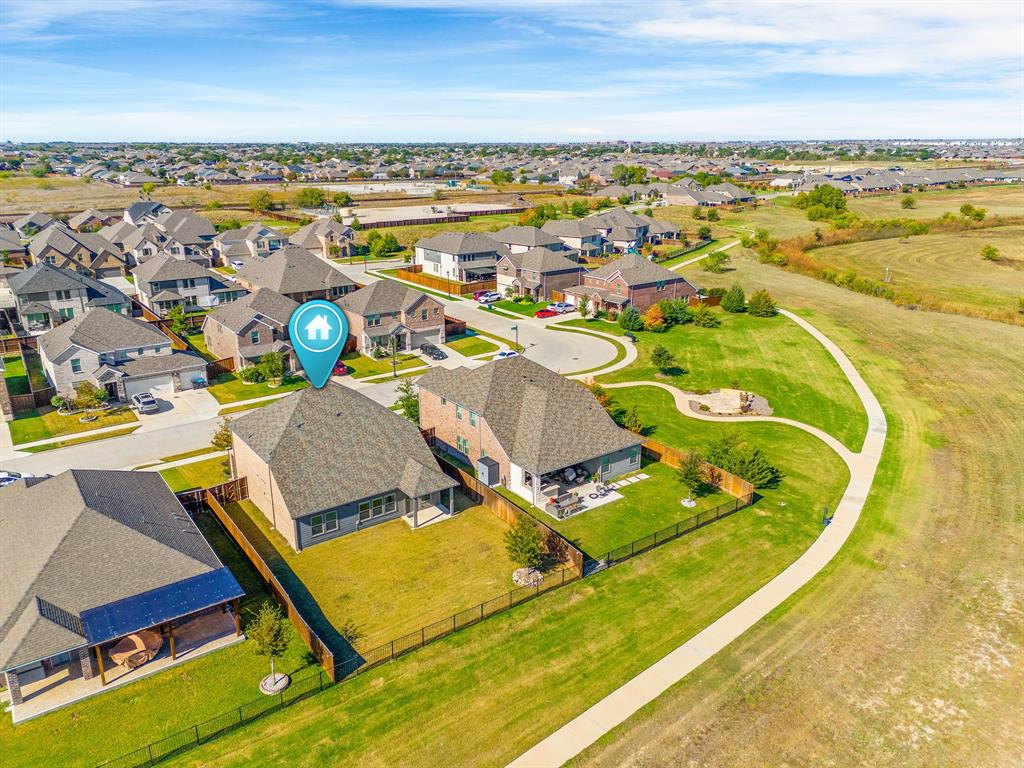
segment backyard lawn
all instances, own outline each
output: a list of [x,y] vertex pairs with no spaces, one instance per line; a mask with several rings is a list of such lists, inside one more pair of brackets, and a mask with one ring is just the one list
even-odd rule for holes
[[197,488],[206,488],[221,484],[231,479],[230,460],[226,457],[216,457],[165,469],[159,472],[173,492],[177,493],[186,490]]
[[[823,429],[854,450],[859,449],[867,428],[866,415],[853,389],[835,362],[815,339],[786,317],[760,318],[714,310],[722,322],[719,328],[703,328],[692,325],[676,326],[662,333],[637,332],[639,358],[631,365],[599,378],[607,382],[661,380],[687,391],[703,391],[719,388],[738,388],[766,397],[776,416],[792,418]],[[676,356],[676,368],[663,377],[651,362],[652,349],[657,345],[665,346]]]
[[495,352],[499,349],[498,345],[482,337],[470,329],[466,334],[446,340],[445,345],[449,347],[462,355],[470,357],[491,352]]
[[27,373],[31,381],[32,389],[37,391],[47,388],[50,384],[42,367],[39,355],[35,350],[25,350],[24,357]]
[[188,334],[184,336],[184,340],[201,356],[208,361],[216,359],[209,351],[206,345],[203,332],[201,330]]
[[639,471],[629,475],[644,474],[650,476],[616,490],[623,498],[559,521],[541,510],[531,510],[537,517],[560,533],[591,557],[599,558],[611,550],[673,525],[701,511],[710,509],[735,498],[713,487],[697,499],[697,507],[684,507],[680,501],[688,496],[686,489],[680,482],[674,469],[658,462],[649,462]]
[[116,425],[137,422],[137,418],[131,409],[122,407],[95,413],[99,417],[94,421],[83,423],[78,420],[82,414],[62,416],[54,409],[26,411],[9,423],[12,441],[15,445],[98,429]]
[[29,380],[24,363],[20,354],[8,354],[3,356],[4,372],[4,376],[9,394],[14,395],[30,394]]
[[297,555],[250,501],[229,505],[229,512],[251,530],[255,527],[274,550],[272,566],[286,582],[300,580],[327,620],[359,650],[368,650],[512,589],[511,574],[515,567],[506,556],[503,537],[508,526],[485,507],[473,506],[457,495],[461,512],[455,517],[414,530],[401,518],[307,548]]
[[[393,372],[393,368],[391,358],[375,359],[357,352],[343,354],[339,359],[352,369],[351,376],[356,379],[360,379],[376,375],[389,374]],[[397,370],[400,371],[425,365],[426,361],[413,354],[402,353],[397,356]]]
[[243,382],[236,374],[227,373],[219,377],[208,388],[209,393],[221,404],[225,404],[283,393],[305,388],[309,383],[306,379],[300,376],[290,376],[285,378],[279,386],[273,387],[268,382],[250,383]]
[[[245,702],[259,698],[258,681],[269,672],[268,660],[255,654],[251,643],[246,641],[179,665],[13,727],[8,714],[0,718],[0,763],[8,768],[19,766],[67,766],[71,768],[87,768],[221,714]],[[246,594],[241,603],[243,632],[257,609],[269,598],[257,574],[211,516],[200,515],[196,523],[226,566],[230,568]],[[298,678],[314,673],[308,651],[288,621],[283,622],[290,642],[285,656],[277,661],[277,668]]]

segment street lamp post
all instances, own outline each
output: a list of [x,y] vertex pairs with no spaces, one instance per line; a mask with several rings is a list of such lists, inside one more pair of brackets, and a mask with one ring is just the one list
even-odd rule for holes
[[515,335],[515,351],[518,352],[520,351],[520,347],[518,337],[519,328],[517,323],[517,325],[512,326],[510,330],[514,331]]

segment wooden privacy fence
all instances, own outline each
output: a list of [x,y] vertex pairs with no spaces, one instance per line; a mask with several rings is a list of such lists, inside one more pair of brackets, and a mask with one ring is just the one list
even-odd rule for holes
[[284,606],[287,616],[310,651],[323,668],[331,682],[335,682],[333,654],[308,623],[262,555],[222,505],[248,498],[247,480],[243,477],[210,488],[184,492],[177,495],[182,504],[196,509],[205,504],[211,511],[230,537],[242,551],[266,584],[276,600]]
[[[703,462],[704,480],[709,484],[715,486],[737,498],[752,498],[755,489],[753,485],[739,477],[707,462]],[[674,468],[679,468],[689,453],[647,438],[641,447],[648,457]]]
[[437,291],[456,295],[469,294],[479,291],[495,291],[497,286],[496,279],[479,280],[470,282],[460,282],[441,277],[424,274],[422,270],[422,265],[409,265],[398,270],[396,276],[400,279]]
[[583,575],[584,556],[582,552],[556,531],[507,498],[499,494],[487,485],[460,468],[442,459],[441,466],[444,472],[459,482],[461,491],[485,506],[510,525],[515,525],[519,520],[524,518],[541,529],[544,536],[547,549],[551,555],[567,565],[578,577]]
[[444,316],[445,326],[445,338],[460,336],[467,332],[467,322],[446,315]]

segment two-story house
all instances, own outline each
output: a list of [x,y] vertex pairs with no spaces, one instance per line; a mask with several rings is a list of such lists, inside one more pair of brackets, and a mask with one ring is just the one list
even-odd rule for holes
[[619,258],[593,271],[584,273],[582,285],[565,290],[567,301],[578,305],[582,298],[587,298],[592,311],[603,310],[614,316],[627,306],[632,306],[642,312],[651,305],[666,299],[681,299],[696,295],[696,288],[680,275],[657,264],[637,253],[627,253]]
[[140,264],[133,270],[139,301],[156,313],[162,316],[174,306],[183,305],[187,311],[210,308],[238,299],[246,293],[245,289],[222,275],[204,268],[198,264],[161,253]]
[[523,253],[534,248],[543,248],[558,252],[568,250],[563,241],[554,235],[536,227],[528,226],[509,226],[488,235],[495,241],[505,246],[510,253]]
[[494,361],[475,369],[432,368],[418,380],[421,429],[433,429],[436,445],[477,469],[478,476],[493,486],[499,483],[536,506],[544,506],[552,484],[559,485],[563,470],[579,468],[584,476],[607,480],[640,467],[641,437],[617,426],[588,389],[523,356]]
[[61,323],[82,315],[94,308],[101,307],[120,314],[130,315],[130,299],[111,285],[79,273],[40,262],[9,276],[7,282],[15,301],[15,308],[22,327],[31,334],[42,333]]
[[302,247],[323,258],[345,258],[351,255],[354,242],[354,232],[350,226],[339,223],[330,218],[321,218],[302,227],[289,238],[289,243]]
[[498,259],[496,278],[498,291],[504,295],[510,291],[515,295],[526,295],[537,301],[550,299],[552,289],[562,292],[581,283],[585,270],[580,264],[565,257],[569,251],[556,251],[543,247],[535,247],[528,250],[509,253]]
[[103,212],[93,208],[89,208],[71,217],[68,221],[69,227],[80,232],[94,232],[119,220],[115,214]]
[[351,293],[336,302],[344,311],[349,324],[349,334],[356,339],[357,347],[363,354],[372,354],[376,348],[391,349],[390,344],[395,343],[398,351],[416,350],[423,343],[445,343],[445,321],[443,304],[431,296],[395,281],[381,280]]
[[330,382],[323,388],[305,388],[251,413],[232,420],[234,473],[248,479],[249,498],[296,551],[402,516],[415,528],[421,518],[449,514],[454,508],[454,488],[459,484],[442,472],[435,457],[414,424],[351,388]]
[[331,263],[314,255],[305,248],[294,245],[286,245],[264,258],[252,260],[236,274],[240,286],[252,291],[262,287],[269,288],[299,303],[315,299],[333,301],[356,289],[355,283]]
[[497,259],[508,252],[507,248],[486,234],[474,232],[447,232],[419,240],[415,245],[414,263],[421,266],[424,274],[435,275],[458,281],[467,282],[495,277]]
[[560,239],[567,247],[582,254],[584,257],[598,255],[606,249],[604,238],[599,230],[587,222],[588,218],[574,220],[567,219],[553,220],[545,222],[541,229],[545,232]]
[[281,352],[284,356],[286,370],[294,370],[292,349],[288,341],[288,324],[292,314],[300,304],[268,288],[260,288],[254,292],[232,302],[219,307],[205,317],[202,328],[207,349],[218,358],[231,358],[237,370],[256,363],[266,352]]
[[161,203],[154,201],[139,201],[128,206],[124,211],[122,217],[124,221],[135,226],[139,226],[145,223],[155,221],[157,217],[169,211],[169,207]]
[[587,223],[597,229],[611,250],[624,253],[631,250],[637,250],[648,241],[649,221],[622,208],[616,208],[586,218]]
[[112,400],[126,400],[138,392],[170,393],[193,388],[195,379],[205,378],[206,362],[194,354],[172,350],[171,340],[151,324],[109,311],[91,311],[57,326],[39,337],[40,361],[49,381],[62,394],[71,395],[79,384],[87,381],[106,389]]
[[20,237],[27,240],[47,228],[55,224],[59,224],[58,220],[48,214],[37,211],[19,217],[13,220],[12,225],[13,229],[17,232]]
[[28,245],[29,254],[33,262],[44,262],[58,267],[70,269],[97,278],[126,275],[126,262],[120,249],[97,233],[78,233],[59,223],[48,227],[31,238]]
[[287,244],[288,238],[281,233],[257,222],[240,229],[227,230],[214,236],[210,251],[215,263],[224,266],[246,266],[256,260],[264,259]]

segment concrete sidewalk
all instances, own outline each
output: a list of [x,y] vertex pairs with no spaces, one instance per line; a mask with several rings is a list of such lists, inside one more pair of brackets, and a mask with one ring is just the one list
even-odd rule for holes
[[[837,507],[831,523],[798,559],[769,582],[706,628],[510,763],[508,768],[556,768],[577,755],[659,696],[744,633],[818,574],[839,551],[854,529],[871,487],[884,447],[887,425],[880,403],[843,351],[808,322],[788,311],[779,310],[822,344],[836,361],[853,386],[868,416],[868,431],[861,451],[853,453],[817,429],[789,420],[784,421],[823,439],[842,456],[850,470],[850,481]],[[662,385],[666,389],[675,389],[684,399],[680,413],[695,418],[680,390]],[[741,417],[744,421],[777,420],[772,417]],[[640,385],[659,385],[652,382],[644,382]]]

